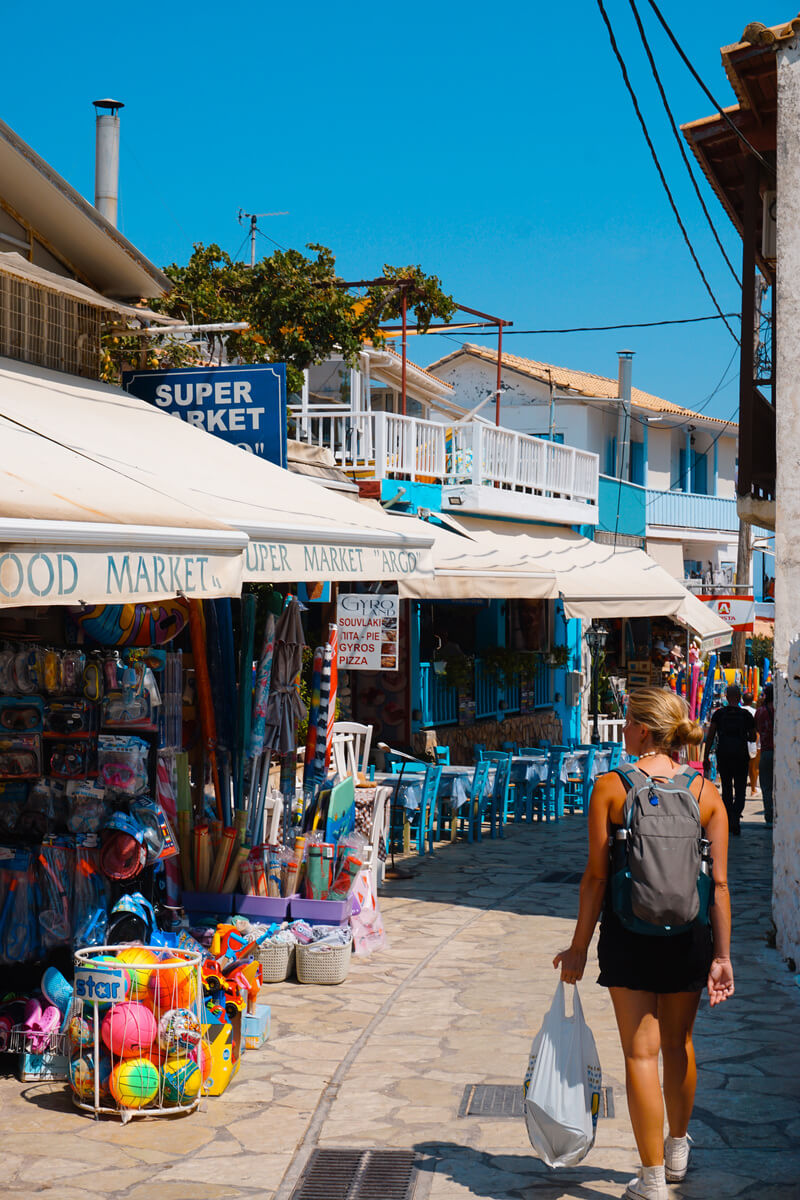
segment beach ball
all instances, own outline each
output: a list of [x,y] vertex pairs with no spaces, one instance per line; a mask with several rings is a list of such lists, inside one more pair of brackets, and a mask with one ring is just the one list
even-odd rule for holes
[[196,968],[189,964],[185,960],[176,958],[163,959],[163,965],[152,971],[149,986],[153,994],[154,1004],[163,1011],[183,1007],[189,1007],[196,995]]
[[159,1068],[146,1056],[122,1060],[112,1069],[109,1082],[111,1095],[121,1108],[141,1108],[150,1103],[158,1093],[159,1081]]
[[68,1027],[68,1035],[70,1042],[73,1047],[81,1047],[89,1045],[93,1042],[93,1032],[92,1027],[89,1021],[80,1016],[76,1015],[71,1018]]
[[160,1048],[173,1054],[187,1053],[196,1047],[201,1041],[202,1033],[200,1025],[195,1014],[186,1008],[177,1008],[168,1011],[162,1016],[158,1024],[158,1041]]
[[161,1069],[161,1075],[163,1091],[163,1097],[165,1104],[184,1104],[193,1099],[198,1095],[201,1085],[201,1072],[196,1061],[186,1057],[171,1057],[164,1062]]
[[210,1047],[207,1041],[203,1039],[194,1049],[189,1055],[190,1059],[199,1065],[201,1077],[204,1084],[211,1078],[213,1065],[213,1061]]
[[116,1058],[137,1058],[149,1052],[157,1034],[157,1026],[152,1010],[136,1002],[124,1002],[116,1005],[106,1013],[101,1026],[101,1036],[104,1043]]
[[[85,1052],[81,1057],[71,1060],[69,1068],[70,1085],[78,1097],[85,1102],[92,1102],[94,1098],[94,1054]],[[109,1083],[111,1071],[111,1061],[108,1055],[102,1054],[100,1058],[99,1073],[99,1092],[101,1100],[107,1098],[109,1094]]]
[[143,947],[131,946],[121,950],[117,956],[118,961],[127,963],[132,982],[131,997],[141,1002],[145,1001],[151,974],[151,966],[159,961],[158,957],[154,952]]

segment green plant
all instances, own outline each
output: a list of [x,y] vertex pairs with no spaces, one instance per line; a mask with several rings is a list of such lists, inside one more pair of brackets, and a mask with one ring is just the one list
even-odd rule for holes
[[547,656],[550,664],[556,667],[565,667],[570,663],[571,652],[569,646],[562,644],[554,644],[551,648]]
[[472,691],[474,679],[474,658],[466,655],[452,655],[444,658],[446,680],[449,685],[463,691]]
[[763,668],[764,660],[767,659],[772,663],[774,660],[774,639],[767,636],[756,635],[752,638],[751,645],[751,652],[754,664],[761,669]]

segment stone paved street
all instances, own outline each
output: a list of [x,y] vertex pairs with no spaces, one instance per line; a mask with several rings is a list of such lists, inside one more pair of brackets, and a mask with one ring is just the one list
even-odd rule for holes
[[[616,1117],[600,1119],[596,1147],[579,1168],[552,1173],[533,1156],[522,1120],[457,1116],[467,1083],[520,1084],[531,1041],[556,985],[550,959],[568,940],[577,903],[577,884],[554,878],[581,872],[584,852],[584,820],[574,816],[555,825],[511,827],[503,841],[441,846],[413,880],[389,884],[382,902],[391,948],[369,961],[354,960],[347,983],[334,989],[288,983],[263,989],[273,1011],[272,1037],[266,1048],[249,1054],[228,1092],[188,1118],[135,1121],[123,1128],[116,1120],[94,1121],[74,1111],[63,1087],[0,1080],[0,1194],[13,1200],[42,1193],[68,1200],[97,1196],[129,1200],[287,1200],[310,1153],[317,1147],[415,1148],[424,1157],[415,1200],[557,1200],[620,1197],[638,1162],[626,1114],[621,1061],[608,994],[597,986],[594,953],[580,994],[600,1052],[605,1084],[613,1086]],[[696,1034],[700,1079],[693,1133],[695,1144],[692,1171],[674,1196],[782,1200],[800,1198],[800,993],[793,974],[768,945],[770,833],[763,825],[760,801],[749,801],[742,838],[731,845],[736,998],[712,1013],[703,1001]]]

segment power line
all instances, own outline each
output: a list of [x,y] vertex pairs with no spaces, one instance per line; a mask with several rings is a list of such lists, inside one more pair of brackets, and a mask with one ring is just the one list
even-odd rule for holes
[[[710,402],[724,386],[733,381],[732,379],[725,382],[729,370],[739,352],[735,348],[729,360],[719,381],[712,391],[692,410],[692,416],[669,427],[673,429],[678,429],[691,424],[695,416],[701,415]],[[631,412],[631,419],[640,425],[649,427],[650,423],[646,418],[640,418]]]
[[[503,338],[513,335],[546,335],[609,331],[629,329],[661,327],[720,320],[728,317],[739,318],[741,314],[737,312],[729,312],[697,317],[671,319],[643,322],[629,322],[614,324],[564,328],[510,329],[504,330]],[[475,330],[470,332],[470,337],[496,337],[496,332],[484,332]],[[425,336],[441,336],[457,341],[453,336],[442,331],[432,331]]]
[[719,114],[728,125],[736,136],[763,167],[772,175],[776,175],[776,167],[766,160],[736,125],[729,115],[714,97],[683,50],[676,37],[654,0],[648,0],[651,7],[685,65]]
[[635,0],[629,0],[640,37],[676,142],[694,190],[715,240],[722,255],[737,285],[741,288],[741,282],[726,252],[696,180],[685,146],[666,95],[660,75],[637,8]]
[[655,166],[664,189],[685,242],[706,289],[717,312],[738,345],[739,340],[725,317],[700,263],[678,209],[660,162],[639,105],[637,97],[630,80],[627,69],[602,0],[597,0],[598,7],[607,30],[612,49],[621,71],[626,88],[629,94]]

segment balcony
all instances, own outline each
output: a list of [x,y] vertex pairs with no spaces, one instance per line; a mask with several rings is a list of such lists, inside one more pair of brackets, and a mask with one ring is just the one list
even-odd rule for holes
[[461,717],[478,720],[488,719],[501,720],[505,716],[533,711],[551,706],[553,702],[553,669],[539,660],[525,683],[519,677],[507,681],[497,677],[478,657],[473,662],[471,686],[459,688],[448,682],[445,674],[439,673],[440,664],[424,662],[420,664],[421,686],[420,693],[421,727],[428,728],[459,723]]
[[674,491],[648,489],[647,493],[647,526],[661,526],[685,529],[689,531],[704,530],[737,533],[739,526],[736,499]]
[[477,421],[449,427],[441,423],[384,412],[344,413],[334,406],[302,410],[299,405],[292,407],[298,441],[330,449],[338,466],[352,476],[377,479],[401,479],[442,485],[442,510],[491,516],[585,524],[598,523],[598,460],[595,454]]

